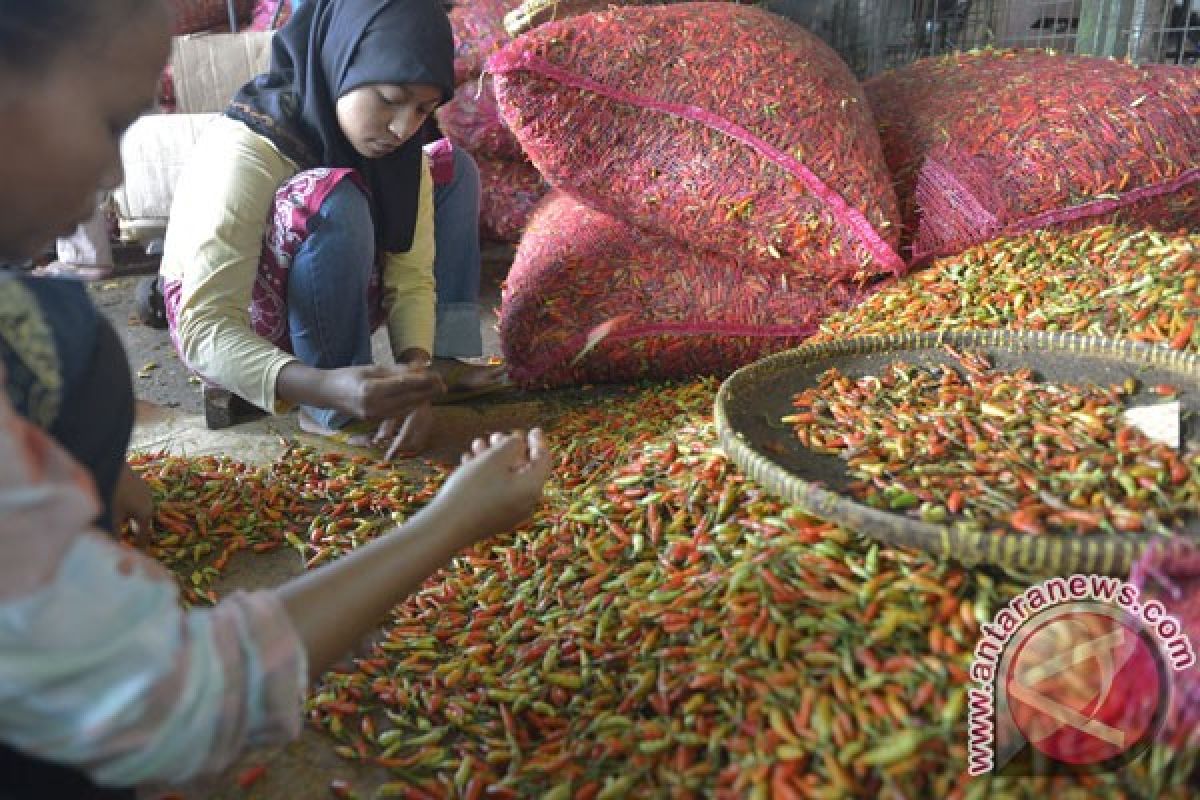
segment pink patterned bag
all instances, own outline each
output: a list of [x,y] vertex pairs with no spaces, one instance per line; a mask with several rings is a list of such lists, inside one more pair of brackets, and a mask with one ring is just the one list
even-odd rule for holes
[[284,25],[291,16],[291,0],[257,0],[254,7],[250,28],[257,31],[266,31],[278,29]]

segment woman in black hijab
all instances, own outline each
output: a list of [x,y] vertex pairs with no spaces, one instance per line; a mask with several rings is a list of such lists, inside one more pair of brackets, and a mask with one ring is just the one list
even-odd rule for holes
[[[274,36],[270,71],[243,87],[224,116],[209,126],[177,184],[162,266],[165,302],[171,335],[183,360],[210,384],[224,387],[266,410],[278,412],[300,404],[302,427],[331,435],[356,420],[383,421],[376,438],[395,436],[394,449],[421,450],[431,432],[430,402],[445,389],[484,389],[500,379],[495,368],[465,368],[456,359],[482,353],[479,319],[478,171],[468,155],[441,142],[429,148],[420,134],[433,111],[453,94],[453,39],[441,0],[311,0]],[[386,321],[396,366],[372,365],[370,331]]]

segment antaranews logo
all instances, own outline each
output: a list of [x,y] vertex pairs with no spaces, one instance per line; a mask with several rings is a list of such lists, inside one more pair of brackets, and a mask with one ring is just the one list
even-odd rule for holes
[[989,772],[1030,775],[1066,770],[1096,771],[1114,769],[1136,758],[1150,746],[1171,705],[1169,672],[1196,668],[1195,649],[1177,620],[1155,599],[1142,604],[1138,588],[1113,576],[1075,575],[1034,585],[1008,603],[981,630],[970,672],[974,685],[968,689],[968,772],[975,777]]

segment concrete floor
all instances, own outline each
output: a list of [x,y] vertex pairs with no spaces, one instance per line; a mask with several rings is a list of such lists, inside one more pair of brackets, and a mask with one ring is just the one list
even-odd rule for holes
[[[134,292],[140,275],[95,282],[90,287],[95,302],[123,336],[139,404],[132,449],[143,451],[165,450],[178,454],[222,454],[257,463],[273,461],[284,449],[283,439],[297,439],[321,447],[332,447],[329,442],[301,433],[293,415],[268,416],[220,431],[209,431],[204,424],[199,385],[190,377],[175,354],[166,332],[142,325],[134,313]],[[360,797],[372,797],[375,788],[389,779],[385,770],[350,763],[334,755],[332,740],[307,728],[299,740],[284,746],[251,752],[225,773],[180,787],[146,790],[141,795],[147,800],[172,796],[189,800],[219,800],[226,798],[269,800],[317,800],[331,797],[329,782],[336,778],[348,780]],[[436,408],[437,432],[429,456],[440,461],[456,458],[474,436],[493,430],[536,424],[549,397],[515,393],[499,398]],[[304,571],[299,557],[288,548],[273,553],[231,560],[223,579],[214,587],[222,594],[237,588],[250,589],[276,585]],[[499,286],[511,262],[512,249],[504,245],[485,249],[483,290],[485,355],[499,354],[494,312],[499,304]],[[259,765],[267,766],[266,774],[247,791],[239,787],[235,779],[244,769]]]

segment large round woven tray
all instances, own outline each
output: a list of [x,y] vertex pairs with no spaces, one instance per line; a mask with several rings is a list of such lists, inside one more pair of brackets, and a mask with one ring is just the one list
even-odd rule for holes
[[[781,418],[792,411],[791,400],[796,391],[815,386],[819,375],[833,366],[850,376],[878,375],[889,364],[901,359],[920,366],[953,362],[944,348],[945,344],[986,353],[998,369],[1031,368],[1040,380],[1062,383],[1112,385],[1133,377],[1143,386],[1176,385],[1183,408],[1183,441],[1200,442],[1200,356],[1124,340],[1051,333],[982,330],[864,337],[839,342],[806,346],[774,355],[734,372],[721,387],[714,407],[717,430],[726,453],[754,480],[811,514],[888,543],[918,548],[971,565],[990,563],[1030,573],[1091,572],[1124,575],[1147,545],[1162,542],[1163,536],[1134,534],[1041,535],[979,533],[946,525],[926,523],[900,514],[871,508],[843,494],[850,480],[842,460],[805,449]],[[1200,521],[1193,519],[1178,534],[1181,539],[1200,541]],[[1163,402],[1161,398],[1139,393],[1128,404]]]

